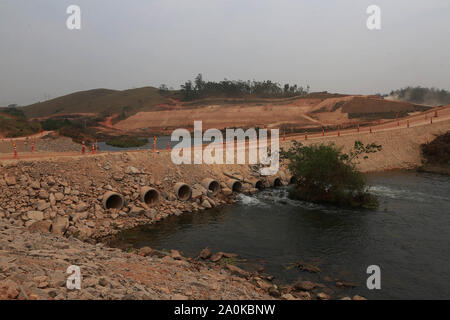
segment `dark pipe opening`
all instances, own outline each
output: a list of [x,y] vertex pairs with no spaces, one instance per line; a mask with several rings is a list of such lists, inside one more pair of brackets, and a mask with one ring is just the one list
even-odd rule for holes
[[144,201],[147,205],[151,205],[157,203],[159,199],[159,194],[156,190],[150,189],[152,190],[147,191],[144,196]]
[[216,181],[212,181],[209,185],[209,189],[213,194],[217,194],[220,190],[220,184]]
[[257,181],[255,184],[255,188],[258,189],[264,189],[264,185],[262,181]]
[[279,187],[282,186],[282,183],[280,178],[276,178],[273,183],[274,188],[275,187]]
[[238,181],[237,181],[233,183],[232,187],[232,191],[234,192],[238,192],[238,193],[242,191],[242,184]]
[[181,200],[188,200],[191,196],[191,188],[189,186],[185,185],[184,185],[180,187],[178,191],[178,198]]
[[106,209],[121,209],[123,206],[123,200],[121,196],[117,195],[110,195],[106,201]]

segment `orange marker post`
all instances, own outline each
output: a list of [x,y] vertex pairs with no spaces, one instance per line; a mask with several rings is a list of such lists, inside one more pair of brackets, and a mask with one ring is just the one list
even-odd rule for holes
[[325,132],[323,128],[322,131],[322,136],[325,136]]
[[16,143],[14,143],[14,159],[18,159],[18,155],[16,145]]
[[92,144],[92,155],[96,154],[95,153],[95,146],[96,145]]
[[358,123],[357,127],[357,131],[359,134],[360,130],[360,125]]
[[409,120],[407,120],[407,128],[409,128],[410,127]]
[[153,151],[156,151],[156,143],[157,139],[155,135],[153,141]]
[[31,152],[34,152],[34,141],[32,141],[31,146]]
[[438,113],[437,110],[435,110],[434,115],[434,117],[438,117]]
[[167,145],[167,150],[170,151],[171,150],[170,146],[170,142],[168,142]]
[[433,124],[433,118],[431,116],[430,120],[430,124]]
[[86,150],[85,151],[86,147],[85,149],[85,143],[86,142],[82,141],[82,155],[84,155]]

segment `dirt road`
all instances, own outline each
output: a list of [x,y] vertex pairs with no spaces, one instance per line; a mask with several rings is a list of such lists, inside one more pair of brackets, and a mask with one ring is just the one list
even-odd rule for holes
[[[337,130],[328,132],[311,134],[280,136],[280,145],[286,149],[292,140],[296,140],[306,144],[322,141],[327,142],[333,142],[339,146],[343,146],[346,149],[351,147],[356,139],[360,140],[365,143],[374,142],[383,145],[383,151],[375,155],[371,155],[371,161],[364,161],[360,166],[361,171],[374,171],[401,168],[410,168],[420,165],[421,158],[420,153],[420,145],[433,139],[435,135],[444,133],[450,129],[450,105],[437,110],[437,117],[435,117],[435,110],[415,115],[396,121],[390,121],[371,127],[362,127],[358,129]],[[81,155],[81,147],[79,152],[37,152],[33,153],[29,152],[24,152],[19,154],[19,159],[26,160],[46,160],[58,158],[67,158],[92,157],[88,149],[85,156]],[[4,154],[0,156],[0,161],[16,161],[12,154]],[[165,153],[170,151],[164,150],[157,151]],[[130,152],[149,152],[136,150]]]

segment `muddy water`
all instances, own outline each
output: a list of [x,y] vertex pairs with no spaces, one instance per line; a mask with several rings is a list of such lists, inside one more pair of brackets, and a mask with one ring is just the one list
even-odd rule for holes
[[[336,297],[349,294],[360,294],[372,299],[449,299],[450,293],[450,177],[408,172],[369,174],[368,180],[372,190],[379,197],[380,205],[378,211],[347,210],[290,200],[286,188],[265,191],[253,196],[240,196],[238,204],[219,209],[173,217],[152,226],[141,227],[122,234],[114,245],[139,247],[148,246],[159,249],[179,249],[187,255],[196,256],[202,248],[209,246],[213,251],[235,252],[249,261],[240,265],[244,268],[253,269],[263,266],[267,272],[274,275],[279,283],[291,283],[299,277],[324,283],[334,290]],[[381,290],[368,290],[365,285],[367,277],[366,270],[369,265],[378,265],[381,269]],[[288,266],[299,261],[317,266],[323,271],[319,274],[309,274]],[[332,282],[323,281],[325,276],[357,283],[358,288],[343,290],[336,288]]]

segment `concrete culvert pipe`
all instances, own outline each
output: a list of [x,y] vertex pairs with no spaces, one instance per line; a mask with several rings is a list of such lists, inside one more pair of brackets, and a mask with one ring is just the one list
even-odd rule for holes
[[276,176],[272,176],[267,179],[268,185],[271,187],[278,187],[282,186],[282,183],[280,177]]
[[232,179],[228,180],[227,180],[226,184],[233,192],[237,192],[238,193],[242,192],[242,183],[240,181]]
[[145,187],[141,189],[140,197],[141,195],[141,201],[148,205],[148,206],[152,206],[158,204],[160,199],[160,195],[159,191],[153,188],[149,187]]
[[192,190],[190,186],[185,183],[181,182],[180,182],[176,184],[174,188],[175,194],[179,200],[185,201],[190,199],[192,194]]
[[102,202],[104,209],[117,209],[119,210],[123,208],[124,204],[124,199],[122,195],[118,193],[110,191],[104,194]]
[[212,195],[215,195],[220,192],[221,188],[219,183],[215,180],[210,178],[206,178],[202,180],[201,185],[209,191],[210,191]]
[[253,188],[260,189],[260,190],[265,188],[264,184],[261,180],[257,179],[253,179],[249,181],[251,184]]

